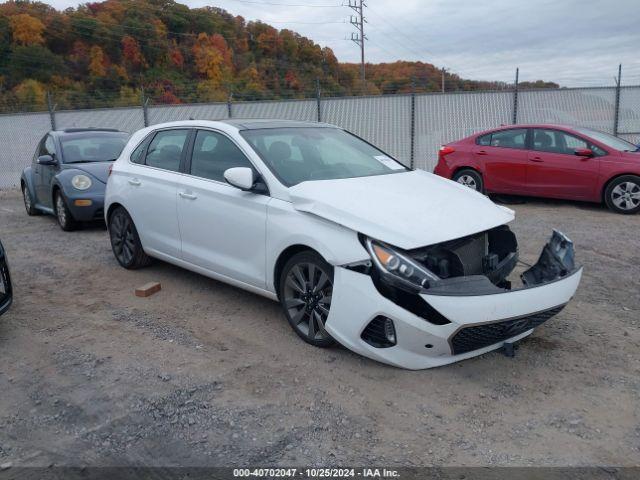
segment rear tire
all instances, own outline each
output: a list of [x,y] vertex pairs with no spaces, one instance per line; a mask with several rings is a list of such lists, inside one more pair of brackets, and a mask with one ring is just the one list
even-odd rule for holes
[[22,186],[22,191],[25,208],[26,212],[30,216],[40,215],[40,211],[36,209],[31,198],[30,192],[27,186],[24,183]]
[[335,341],[324,328],[329,313],[333,288],[333,267],[329,264],[318,254],[312,251],[303,251],[292,256],[283,267],[279,283],[279,297],[285,315],[292,328],[305,342],[318,347],[328,347],[334,345]]
[[144,251],[136,228],[128,212],[123,207],[118,207],[110,214],[108,227],[112,248],[114,255],[121,266],[127,269],[138,269],[146,266],[151,263],[151,259]]
[[640,211],[640,177],[633,175],[624,175],[615,179],[608,184],[605,190],[604,196],[604,200],[608,208],[616,213],[627,214],[633,214]]
[[54,206],[56,217],[58,221],[60,228],[64,231],[72,231],[76,229],[78,225],[76,221],[73,217],[61,192],[57,190],[54,195]]
[[484,193],[484,188],[482,176],[476,170],[470,169],[463,169],[455,173],[452,179],[457,182],[481,193]]

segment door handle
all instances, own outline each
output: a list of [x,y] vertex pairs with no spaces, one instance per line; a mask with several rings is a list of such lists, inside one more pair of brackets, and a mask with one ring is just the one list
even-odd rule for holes
[[191,200],[193,200],[197,199],[197,196],[198,195],[185,192],[179,192],[179,195],[183,198]]
[[487,155],[488,153],[484,150],[480,150],[476,152],[478,155]]
[[132,178],[134,179],[129,179],[128,182],[131,185],[135,186],[139,186],[141,185],[141,181],[136,178]]
[[541,157],[537,156],[535,157],[533,157],[529,158],[530,161],[539,163],[543,163],[544,161]]

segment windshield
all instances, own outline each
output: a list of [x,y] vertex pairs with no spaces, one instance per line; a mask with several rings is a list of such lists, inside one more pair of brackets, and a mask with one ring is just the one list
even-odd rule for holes
[[611,148],[622,151],[628,151],[633,152],[638,150],[638,146],[612,135],[599,131],[586,128],[576,128],[576,131],[588,136],[597,141]]
[[337,128],[308,127],[247,130],[240,132],[276,176],[287,186],[292,186],[304,181],[337,179],[381,175],[408,171],[405,167],[381,151],[355,136]]
[[118,158],[125,145],[128,138],[128,134],[121,132],[80,132],[76,133],[62,135],[60,139],[62,147],[62,154],[64,163],[97,162],[112,161]]

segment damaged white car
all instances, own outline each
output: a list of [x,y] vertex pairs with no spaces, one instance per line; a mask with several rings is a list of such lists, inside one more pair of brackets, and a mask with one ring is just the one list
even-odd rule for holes
[[508,281],[518,261],[518,244],[507,224],[515,217],[512,211],[461,185],[423,171],[411,171],[377,148],[340,128],[325,124],[268,120],[231,120],[227,121],[186,121],[157,125],[135,132],[112,169],[106,190],[105,215],[115,257],[124,268],[141,268],[152,256],[279,301],[294,332],[311,345],[328,346],[336,342],[360,354],[388,364],[411,369],[429,368],[472,357],[517,341],[560,311],[575,294],[582,272],[574,262],[573,243],[560,232],[554,232],[536,264],[522,274],[517,286]]

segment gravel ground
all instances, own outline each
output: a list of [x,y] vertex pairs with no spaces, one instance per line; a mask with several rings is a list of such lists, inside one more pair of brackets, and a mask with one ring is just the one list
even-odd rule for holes
[[[194,466],[295,465],[547,465],[638,465],[640,455],[640,215],[620,217],[598,206],[536,200],[512,206],[518,213],[512,229],[518,234],[523,260],[533,262],[555,226],[575,241],[578,260],[586,266],[581,288],[569,306],[522,343],[514,359],[493,353],[446,367],[412,373],[370,361],[341,348],[316,349],[301,342],[287,324],[276,303],[161,262],[141,271],[127,271],[117,266],[103,225],[91,225],[72,233],[61,232],[52,217],[27,217],[17,190],[0,192],[0,235],[10,258],[16,295],[14,305],[0,322],[0,464],[39,466],[132,465]],[[161,281],[163,291],[149,298],[134,297],[134,288],[150,281]]]

